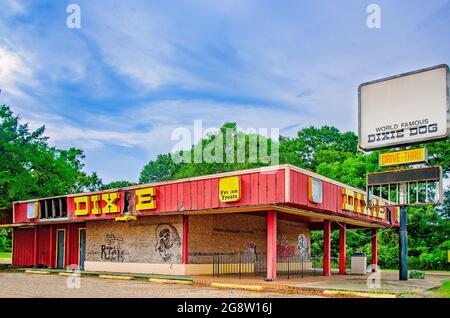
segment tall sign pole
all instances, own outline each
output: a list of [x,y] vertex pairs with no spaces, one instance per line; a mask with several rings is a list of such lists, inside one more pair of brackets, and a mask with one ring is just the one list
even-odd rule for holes
[[[399,239],[399,280],[404,281],[408,281],[408,248],[407,225],[407,183],[400,183],[399,187],[400,193],[400,216]],[[401,146],[400,148],[401,152],[406,150],[406,146]],[[400,169],[405,169],[405,165],[400,165]]]
[[407,208],[404,204],[400,208],[400,218],[399,241],[399,258],[400,262],[399,273],[399,279],[403,281],[408,280],[408,249],[407,226]]
[[407,183],[400,183],[400,204],[401,202],[400,211],[400,216],[399,239],[399,279],[403,281],[408,280],[408,248],[407,225],[407,212],[406,199]]

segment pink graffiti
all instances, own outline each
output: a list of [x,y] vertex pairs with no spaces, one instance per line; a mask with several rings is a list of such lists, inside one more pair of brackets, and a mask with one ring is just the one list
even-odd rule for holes
[[294,256],[296,251],[296,250],[295,246],[289,245],[289,243],[286,237],[281,237],[277,242],[277,256],[280,257],[287,257]]

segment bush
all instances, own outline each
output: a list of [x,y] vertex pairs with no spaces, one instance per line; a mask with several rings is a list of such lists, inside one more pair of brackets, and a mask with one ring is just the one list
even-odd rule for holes
[[12,231],[9,229],[0,229],[0,252],[11,252],[12,250]]

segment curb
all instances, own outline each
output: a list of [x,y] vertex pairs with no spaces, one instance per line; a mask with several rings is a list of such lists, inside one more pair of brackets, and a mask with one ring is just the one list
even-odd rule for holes
[[[78,272],[62,270],[50,269],[37,269],[15,268],[9,268],[4,270],[8,272],[43,274],[53,274],[61,276],[72,276],[93,277],[109,279],[130,280],[146,280],[153,279],[157,282],[178,282],[181,284],[194,284],[191,278],[187,276],[173,276],[165,275],[143,274],[120,273],[108,272],[90,272],[82,271]],[[0,266],[0,271],[3,271],[3,270]]]
[[98,275],[98,278],[107,279],[124,280],[134,280],[134,277],[130,276],[124,276],[108,275]]
[[51,273],[48,271],[44,271],[30,270],[26,270],[25,273],[30,274],[37,274],[44,275],[48,275]]
[[399,296],[395,294],[384,294],[380,293],[380,294],[373,293],[357,292],[348,291],[328,290],[324,290],[323,293],[325,295],[345,295],[362,297],[369,298],[396,298]]
[[59,271],[58,276],[74,277],[81,277],[81,274],[80,273],[66,272],[60,272]]
[[187,280],[177,280],[165,279],[153,278],[149,278],[148,280],[149,282],[158,283],[171,284],[175,284],[192,285],[193,283],[194,282]]
[[219,283],[210,283],[210,287],[220,288],[227,289],[236,289],[252,291],[263,291],[264,289],[264,287],[259,285],[243,285],[237,284]]

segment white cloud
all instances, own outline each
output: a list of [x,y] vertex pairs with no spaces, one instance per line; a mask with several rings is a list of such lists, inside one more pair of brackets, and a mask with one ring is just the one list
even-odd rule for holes
[[[118,146],[139,149],[148,154],[145,160],[149,160],[159,153],[171,151],[172,147],[178,142],[170,139],[171,134],[174,129],[182,127],[190,130],[193,137],[193,130],[194,120],[203,120],[203,130],[213,127],[218,128],[222,126],[225,121],[236,121],[239,128],[245,129],[250,128],[277,128],[281,129],[292,123],[292,114],[281,109],[271,108],[261,112],[258,106],[223,103],[205,100],[184,101],[180,100],[171,100],[144,105],[136,111],[131,112],[123,111],[118,114],[105,117],[85,117],[89,124],[83,123],[78,124],[67,120],[63,117],[46,113],[38,113],[28,112],[23,115],[24,121],[30,122],[30,126],[33,130],[45,124],[46,128],[46,135],[50,137],[50,142],[55,145],[67,147],[76,146],[88,151],[101,151],[106,146]],[[303,123],[304,127],[309,123],[308,119]],[[102,124],[95,126],[95,121]],[[141,129],[135,129],[137,125]]]
[[19,1],[15,0],[4,0],[2,3],[2,5],[4,9],[5,14],[10,15],[19,15],[24,13],[26,9],[26,7],[24,3],[19,3]]
[[28,94],[19,87],[23,85],[27,85],[36,86],[37,84],[33,77],[34,73],[32,68],[29,67],[29,59],[27,60],[21,53],[11,51],[6,47],[0,47],[0,89],[2,89],[2,93],[17,98],[27,98]]

